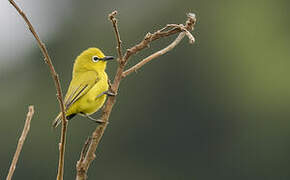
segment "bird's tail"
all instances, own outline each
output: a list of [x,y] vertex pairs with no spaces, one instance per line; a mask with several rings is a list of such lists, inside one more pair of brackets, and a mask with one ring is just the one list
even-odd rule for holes
[[55,119],[52,125],[54,127],[52,128],[56,128],[61,122],[62,118],[61,114],[62,116],[62,113],[59,113],[57,117]]

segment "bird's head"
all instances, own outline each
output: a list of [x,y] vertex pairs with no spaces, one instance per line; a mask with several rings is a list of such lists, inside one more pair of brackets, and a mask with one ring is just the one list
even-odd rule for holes
[[101,50],[97,48],[88,48],[88,49],[84,51],[76,58],[74,66],[74,70],[75,72],[86,71],[97,71],[95,72],[103,71],[105,70],[107,61],[114,59],[114,57],[112,56],[105,56]]

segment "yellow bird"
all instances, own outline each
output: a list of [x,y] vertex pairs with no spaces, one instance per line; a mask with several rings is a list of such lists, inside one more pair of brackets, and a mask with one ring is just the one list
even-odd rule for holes
[[[96,48],[89,48],[81,53],[76,59],[74,65],[73,69],[72,78],[67,92],[64,101],[65,111],[67,120],[71,119],[77,114],[85,116],[97,122],[103,122],[100,120],[96,120],[89,116],[95,112],[102,107],[106,99],[106,95],[114,95],[108,91],[109,87],[108,81],[108,77],[105,71],[106,67],[107,61],[115,58],[112,56],[105,56],[100,49]],[[61,113],[55,118],[53,124],[54,128],[58,126],[61,122]]]

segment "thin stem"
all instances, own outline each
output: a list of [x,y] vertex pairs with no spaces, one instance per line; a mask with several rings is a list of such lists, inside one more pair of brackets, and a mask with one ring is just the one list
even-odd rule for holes
[[65,110],[62,96],[62,92],[58,74],[56,72],[52,62],[45,45],[41,40],[31,23],[25,14],[14,1],[15,0],[9,0],[9,1],[14,7],[22,17],[28,26],[29,29],[35,38],[42,53],[45,61],[49,67],[51,75],[53,78],[57,93],[57,97],[62,115],[62,127],[60,144],[59,151],[59,162],[57,180],[62,180],[63,178],[64,155],[65,151],[66,135],[67,125],[67,121],[65,115]]
[[165,48],[161,50],[158,51],[142,60],[138,63],[129,69],[122,73],[122,77],[124,78],[125,77],[133,72],[135,72],[147,63],[156,58],[168,52],[174,48],[184,37],[185,36],[185,32],[183,32],[178,35],[178,36],[172,43]]
[[34,114],[34,106],[30,105],[32,106],[29,106],[27,115],[24,127],[21,135],[18,141],[18,143],[15,154],[14,155],[6,180],[11,180],[12,177],[14,173],[18,159],[22,149],[24,143],[28,133],[30,129],[30,123],[32,118]]

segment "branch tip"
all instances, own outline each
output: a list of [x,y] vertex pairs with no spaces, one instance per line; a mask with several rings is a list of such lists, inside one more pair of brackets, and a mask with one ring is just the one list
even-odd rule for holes
[[108,15],[109,19],[112,20],[114,19],[118,12],[116,10],[114,11]]
[[196,15],[195,14],[190,12],[190,13],[187,14],[187,17],[193,19],[197,20],[196,19]]

